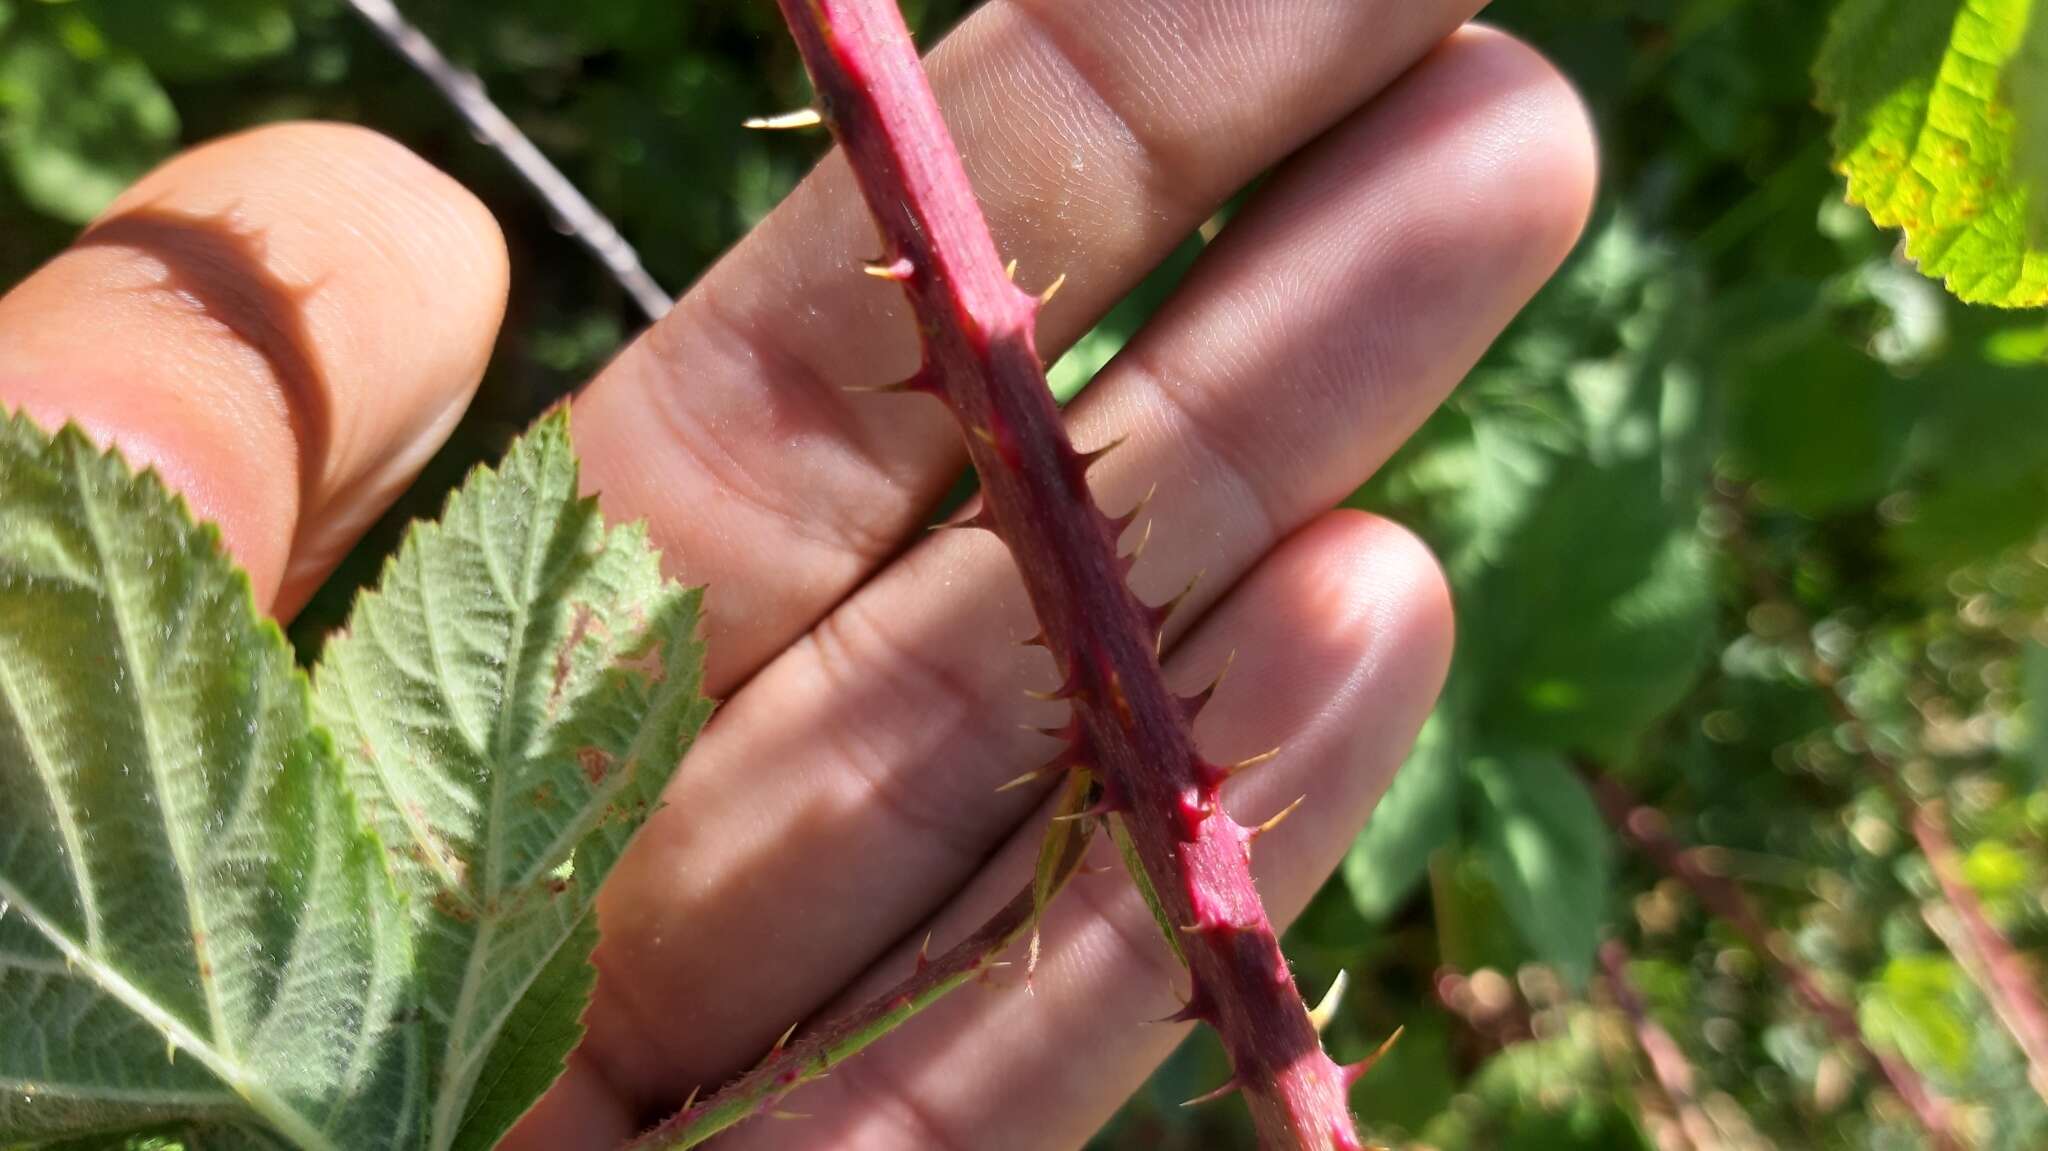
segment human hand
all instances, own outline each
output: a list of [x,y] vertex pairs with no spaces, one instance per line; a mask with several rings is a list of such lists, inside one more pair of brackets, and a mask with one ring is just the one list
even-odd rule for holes
[[[1151,601],[1208,572],[1169,638],[1169,674],[1194,685],[1238,652],[1231,682],[1197,728],[1211,757],[1228,761],[1284,741],[1283,755],[1229,795],[1242,818],[1262,818],[1304,792],[1311,801],[1259,855],[1260,879],[1276,915],[1297,912],[1354,835],[1431,705],[1450,651],[1448,596],[1428,554],[1395,527],[1331,511],[1421,421],[1561,258],[1583,221],[1593,168],[1583,115],[1548,66],[1497,34],[1466,31],[1423,58],[1476,5],[1435,0],[1333,0],[1287,6],[1150,0],[997,0],[938,53],[934,75],[1001,241],[1029,281],[1070,273],[1041,338],[1056,352],[1250,177],[1282,163],[1151,326],[1071,410],[1077,443],[1130,442],[1092,472],[1105,507],[1125,508],[1157,480],[1153,541],[1134,578]],[[842,165],[832,161],[575,402],[586,480],[613,518],[647,518],[676,575],[709,585],[710,690],[729,699],[602,898],[601,981],[584,1050],[507,1147],[595,1151],[754,1060],[787,1026],[900,977],[928,929],[940,946],[972,929],[1025,880],[1038,835],[1031,794],[993,791],[1053,750],[1017,725],[1058,715],[1021,695],[1050,677],[1007,555],[992,539],[918,529],[963,462],[955,428],[935,404],[842,392],[909,374],[916,344],[895,290],[857,274],[873,233]],[[47,423],[72,417],[162,471],[225,536],[273,611],[292,613],[440,442],[475,387],[503,309],[503,243],[475,201],[392,145],[355,130],[300,125],[236,137],[178,159],[140,183],[82,242],[0,302],[0,399]],[[1034,996],[976,989],[950,999],[801,1097],[808,1121],[741,1128],[720,1147],[1076,1147],[1179,1039],[1181,1028],[1138,1026],[1177,1008],[1172,964],[1129,884],[1114,874],[1081,878],[1051,911]]]

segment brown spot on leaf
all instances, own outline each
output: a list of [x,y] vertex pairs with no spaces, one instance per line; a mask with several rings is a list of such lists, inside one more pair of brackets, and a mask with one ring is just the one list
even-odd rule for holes
[[612,756],[601,749],[593,747],[586,747],[578,750],[576,754],[579,765],[587,781],[593,786],[601,784],[610,774],[613,763]]
[[567,680],[572,670],[572,658],[575,649],[589,633],[596,618],[595,610],[588,603],[576,603],[572,605],[574,615],[570,632],[558,649],[554,665],[554,675],[548,705],[548,715],[552,717],[564,691]]
[[617,665],[623,670],[642,674],[649,689],[663,682],[666,676],[665,645],[659,640],[653,642],[642,652],[622,658]]

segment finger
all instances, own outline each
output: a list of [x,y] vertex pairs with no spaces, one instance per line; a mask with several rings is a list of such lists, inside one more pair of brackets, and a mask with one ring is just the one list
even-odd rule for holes
[[259,601],[288,616],[443,441],[481,377],[503,312],[507,275],[504,244],[490,215],[472,195],[393,142],[361,129],[303,123],[262,129],[200,147],[167,162],[131,189],[71,247],[0,300],[0,402],[51,426],[68,419],[121,448],[133,464],[152,463],[202,517],[220,523],[228,548],[251,574]]
[[[1277,541],[1352,492],[1451,388],[1567,250],[1587,211],[1591,160],[1584,115],[1566,84],[1532,52],[1495,33],[1462,33],[1366,113],[1338,129],[1277,176],[1073,418],[1083,447],[1133,437],[1098,468],[1106,507],[1120,511],[1157,479],[1153,540],[1135,574],[1142,594],[1156,602],[1206,567],[1209,587],[1225,589]],[[1012,646],[1035,631],[1009,555],[984,535],[947,532],[922,545],[856,595],[731,700],[605,892],[600,1009],[592,1016],[592,1042],[631,1093],[652,1101],[730,1072],[817,1004],[969,877],[1034,801],[1029,792],[994,793],[999,783],[1045,763],[1056,745],[1019,727],[1059,721],[1061,707],[1027,703],[1021,688],[1051,685],[1044,653]],[[810,963],[765,963],[800,932]]]
[[[1203,668],[1237,650],[1238,667],[1199,725],[1202,742],[1229,756],[1281,745],[1281,756],[1233,783],[1225,802],[1239,821],[1255,825],[1306,794],[1298,811],[1256,843],[1253,862],[1259,887],[1277,923],[1291,921],[1334,867],[1400,763],[1439,691],[1452,649],[1448,590],[1425,548],[1397,527],[1358,513],[1332,513],[1283,544],[1192,638],[1174,663]],[[875,1151],[912,1146],[1020,1150],[1079,1147],[1189,1031],[1188,1026],[1151,1024],[1180,1009],[1188,981],[1120,866],[1076,879],[1049,909],[1031,995],[1014,986],[961,991],[787,1104],[809,1119],[745,1128],[733,1147]],[[1026,825],[976,883],[933,924],[935,947],[968,934],[1028,880],[1043,826]],[[849,999],[880,992],[909,969],[915,956],[898,949]]]
[[[709,583],[710,690],[721,695],[806,629],[904,541],[962,466],[959,434],[936,406],[844,395],[844,386],[891,383],[917,366],[914,329],[899,293],[858,272],[876,253],[874,231],[842,161],[835,157],[578,400],[576,433],[590,485],[613,516],[649,519],[655,539],[690,581]],[[1252,5],[1222,0],[995,0],[975,15],[933,56],[934,80],[1002,249],[1019,260],[1025,282],[1043,285],[1064,272],[1070,280],[1042,323],[1041,348],[1062,349],[1244,183],[1355,109],[1471,14],[1481,0],[1328,0]]]

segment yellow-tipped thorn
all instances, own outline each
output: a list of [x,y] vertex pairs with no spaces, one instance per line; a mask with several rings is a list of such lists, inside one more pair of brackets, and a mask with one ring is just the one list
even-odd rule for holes
[[1038,769],[1019,776],[1003,784],[996,789],[997,794],[1013,791],[1037,782],[1045,777],[1045,769]]
[[1272,761],[1280,754],[1282,747],[1276,747],[1265,752],[1247,758],[1225,768],[1223,774],[1225,779],[1233,778],[1244,771],[1257,767]]
[[1039,294],[1039,304],[1043,306],[1050,303],[1067,282],[1069,276],[1063,272]]
[[1254,840],[1273,830],[1298,810],[1305,801],[1305,795],[1294,801],[1275,815],[1251,831],[1250,838]]
[[919,390],[924,387],[924,378],[920,375],[915,375],[907,379],[872,385],[844,385],[842,390],[849,393],[862,394],[899,394]]
[[695,1103],[701,1091],[701,1085],[692,1088],[678,1112],[680,1114],[687,1114],[691,1109]]
[[1129,439],[1129,432],[1116,437],[1103,447],[1080,453],[1084,468],[1092,468],[1095,464],[1122,445]]
[[1013,258],[1008,261],[1005,269],[1006,277],[1010,280],[1014,282],[1019,266],[1019,261]]
[[767,1113],[771,1118],[779,1120],[798,1120],[811,1118],[811,1114],[782,1109],[776,1109]]
[[1239,1085],[1234,1077],[1221,1086],[1211,1091],[1185,1101],[1180,1106],[1184,1108],[1191,1108],[1221,1099],[1239,1090]]
[[1140,559],[1148,546],[1153,532],[1154,521],[1148,519],[1143,526],[1139,539],[1125,558],[1134,563]]
[[1340,969],[1327,991],[1315,1008],[1309,1012],[1310,1021],[1318,1034],[1324,1033],[1337,1016],[1345,993],[1348,987],[1348,972]]
[[1405,1027],[1397,1027],[1377,1049],[1362,1060],[1341,1068],[1342,1076],[1347,1087],[1353,1085],[1373,1068],[1391,1049],[1403,1034]]
[[910,280],[915,273],[915,266],[907,256],[888,261],[878,261],[865,264],[862,269],[868,276],[896,283],[902,283]]
[[820,126],[825,122],[821,111],[815,108],[806,108],[775,115],[748,118],[742,125],[748,129],[776,131],[809,129]]
[[973,426],[970,430],[975,437],[986,445],[992,448],[997,447],[997,442],[994,434],[990,429],[979,426]]
[[1156,480],[1125,516],[1126,521],[1134,521],[1143,515],[1158,492],[1158,484]]
[[781,1052],[795,1033],[799,1025],[798,1023],[793,1023],[774,1044],[771,1049],[771,1055]]

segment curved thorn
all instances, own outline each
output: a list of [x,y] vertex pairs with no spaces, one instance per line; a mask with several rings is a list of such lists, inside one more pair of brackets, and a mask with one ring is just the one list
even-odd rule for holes
[[1125,443],[1129,438],[1129,432],[1114,438],[1107,444],[1100,448],[1078,453],[1084,469],[1091,468],[1110,453]]
[[1154,521],[1148,519],[1143,527],[1139,538],[1129,553],[1123,557],[1129,565],[1134,565],[1143,555],[1152,537]]
[[1006,793],[1039,782],[1048,777],[1052,770],[1050,766],[1038,769],[1023,774],[999,786],[995,790],[997,794]]
[[890,261],[877,261],[865,264],[862,269],[868,276],[896,283],[908,282],[915,275],[915,266],[906,255]]
[[849,393],[862,394],[884,394],[923,393],[938,395],[937,390],[923,370],[905,379],[877,385],[844,385],[842,390]]
[[1239,1090],[1241,1085],[1234,1076],[1218,1088],[1183,1102],[1180,1106],[1184,1108],[1191,1108],[1221,1099]]
[[[1191,722],[1205,709],[1220,688],[1234,663],[1237,653],[1233,648],[1227,655],[1221,668],[1207,686],[1192,695],[1179,697],[1183,712]],[[1224,769],[1213,782],[1219,782],[1245,766],[1256,766],[1250,760],[1245,763]],[[1264,759],[1269,759],[1278,752],[1278,748],[1264,754]]]
[[1065,285],[1069,276],[1063,272],[1047,287],[1039,294],[1038,301],[1041,306],[1049,304],[1052,300]]
[[742,122],[747,129],[777,131],[811,129],[825,124],[822,112],[816,108],[804,108],[793,111],[769,116],[751,117]]
[[1251,830],[1247,840],[1253,841],[1276,828],[1299,809],[1306,800],[1305,795],[1298,798],[1271,818]]
[[1221,768],[1217,778],[1218,782],[1231,779],[1245,771],[1265,764],[1277,758],[1284,748],[1277,746],[1268,751],[1252,756]]
[[1340,1073],[1347,1088],[1353,1085],[1373,1068],[1387,1053],[1402,1036],[1406,1027],[1397,1027],[1377,1049],[1360,1061],[1340,1068]]
[[1013,258],[1008,261],[1005,270],[1006,277],[1014,283],[1019,266],[1019,262],[1016,258]]
[[1310,1020],[1318,1034],[1323,1034],[1338,1015],[1349,981],[1348,972],[1340,969],[1323,997],[1309,1013]]

